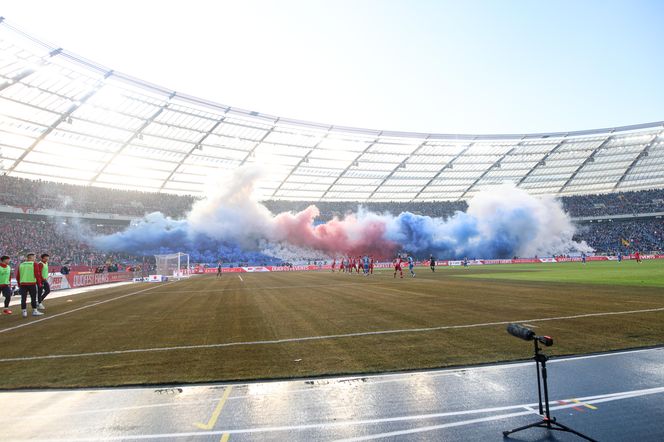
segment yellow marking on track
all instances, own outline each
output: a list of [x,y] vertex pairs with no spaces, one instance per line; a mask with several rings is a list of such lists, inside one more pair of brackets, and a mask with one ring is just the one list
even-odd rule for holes
[[194,424],[199,428],[205,430],[209,430],[213,428],[216,423],[227,400],[233,387],[228,386],[224,392],[218,404],[209,420],[207,424],[205,424],[198,422]]
[[221,438],[220,441],[221,442],[227,442],[229,440],[230,436],[230,434],[228,433],[224,433]]
[[571,400],[576,403],[584,406],[592,410],[597,410],[597,407],[591,405],[580,401],[576,399]]

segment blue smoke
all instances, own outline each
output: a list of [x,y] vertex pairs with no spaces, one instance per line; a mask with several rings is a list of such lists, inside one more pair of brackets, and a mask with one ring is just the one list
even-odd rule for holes
[[471,200],[468,212],[459,212],[447,219],[429,217],[403,212],[388,223],[387,239],[398,243],[404,251],[410,252],[420,257],[431,254],[442,259],[481,258],[498,259],[516,256],[543,256],[579,250],[586,250],[588,246],[571,241],[574,229],[557,202],[537,199],[511,187],[506,187],[506,192],[512,192],[512,199],[507,196],[501,201],[499,193],[487,198],[486,194],[477,200]]
[[254,250],[248,250],[237,242],[217,240],[202,234],[195,233],[187,220],[174,220],[157,212],[148,215],[136,224],[125,230],[114,234],[94,237],[91,242],[98,249],[117,252],[121,251],[140,256],[146,255],[167,254],[183,251],[190,254],[192,262],[213,263],[223,259],[224,262],[275,265],[283,263],[281,259],[269,256]]

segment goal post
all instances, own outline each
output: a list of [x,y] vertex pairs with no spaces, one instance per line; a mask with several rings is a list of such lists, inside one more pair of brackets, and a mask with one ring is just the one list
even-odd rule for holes
[[159,255],[155,255],[156,263],[156,274],[165,276],[178,278],[187,277],[190,275],[190,257],[188,253],[176,252],[178,253]]

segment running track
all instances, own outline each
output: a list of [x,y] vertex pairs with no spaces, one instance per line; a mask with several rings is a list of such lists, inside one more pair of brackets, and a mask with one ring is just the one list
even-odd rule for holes
[[[380,375],[308,379],[290,381],[131,388],[0,392],[2,440],[95,440],[287,441],[433,440],[440,441],[503,440],[501,431],[537,420],[535,403],[537,399],[534,362]],[[554,359],[549,362],[550,391],[555,404],[553,414],[562,422],[601,441],[664,441],[664,347],[649,349]],[[579,440],[564,433],[549,434],[544,429],[533,429],[514,435],[514,440]],[[515,340],[515,346],[529,344]]]

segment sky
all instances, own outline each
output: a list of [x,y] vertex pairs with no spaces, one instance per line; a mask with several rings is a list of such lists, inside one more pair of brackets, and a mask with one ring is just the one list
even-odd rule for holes
[[331,124],[376,129],[433,133],[528,133],[602,128],[664,120],[664,1],[525,1],[331,0],[227,1],[115,0],[111,2],[76,0],[3,0],[0,12],[11,24],[39,38],[108,67],[177,91],[236,107],[280,116]]

